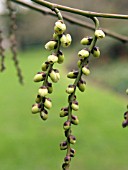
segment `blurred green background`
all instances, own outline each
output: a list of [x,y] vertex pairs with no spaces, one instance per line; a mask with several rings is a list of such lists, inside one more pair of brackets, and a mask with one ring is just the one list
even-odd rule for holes
[[[72,34],[74,42],[69,49],[63,49],[65,56],[65,61],[63,65],[55,65],[55,68],[59,68],[61,76],[60,81],[56,84],[54,84],[54,93],[48,96],[52,99],[53,106],[49,113],[49,117],[47,121],[42,121],[38,114],[34,115],[31,114],[31,106],[34,102],[38,89],[41,84],[33,82],[33,77],[37,72],[41,70],[41,65],[47,58],[50,53],[46,52],[43,45],[52,37],[53,31],[52,27],[56,19],[49,16],[44,16],[35,12],[30,11],[27,11],[19,13],[17,21],[18,25],[17,37],[19,41],[19,55],[20,63],[24,77],[25,83],[22,87],[18,82],[18,80],[12,59],[11,53],[7,50],[5,63],[7,70],[0,74],[0,98],[1,96],[0,108],[0,170],[60,170],[65,155],[65,151],[59,151],[59,143],[65,139],[62,126],[66,118],[59,118],[59,112],[61,107],[67,106],[67,95],[65,92],[66,87],[71,81],[66,78],[68,71],[76,67],[75,63],[78,59],[77,52],[83,47],[79,44],[81,37],[94,34],[92,32],[74,25],[67,24],[68,32]],[[90,65],[91,75],[86,78],[87,86],[85,93],[77,92],[77,96],[80,107],[79,111],[73,114],[77,114],[81,123],[77,126],[73,126],[73,133],[76,137],[77,141],[74,147],[76,150],[76,155],[72,160],[70,169],[75,170],[79,169],[84,170],[114,170],[127,170],[127,147],[128,133],[127,128],[123,129],[121,126],[123,119],[123,114],[126,110],[127,98],[125,91],[128,86],[128,81],[127,77],[128,73],[127,58],[128,47],[120,42],[109,38],[107,38],[98,43],[101,49],[101,57],[98,59],[90,58]],[[87,2],[81,0],[79,3],[79,9],[92,10],[102,12],[122,13],[126,15],[128,2],[128,0],[112,2],[105,0],[101,1],[97,0],[95,2],[91,0]],[[103,26],[116,31],[125,35],[128,35],[127,21],[104,19],[100,19],[102,28]],[[7,27],[9,21],[6,15],[1,15],[0,20],[1,26],[7,38]],[[78,7],[78,2],[74,2],[66,0],[63,2],[57,1],[51,1],[56,2],[74,7]]]

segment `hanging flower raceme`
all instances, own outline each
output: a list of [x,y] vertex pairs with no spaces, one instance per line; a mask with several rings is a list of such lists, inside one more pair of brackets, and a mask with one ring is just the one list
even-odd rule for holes
[[[73,70],[69,72],[68,71],[67,77],[70,79],[74,79],[74,83],[67,86],[69,87],[66,88],[66,92],[69,96],[68,97],[68,106],[63,108],[61,108],[60,115],[60,117],[67,117],[67,120],[64,122],[63,127],[66,140],[60,143],[60,149],[63,150],[68,150],[64,159],[64,163],[62,165],[63,170],[66,170],[70,166],[71,158],[75,156],[75,149],[72,148],[72,144],[73,146],[76,142],[76,138],[73,134],[71,129],[72,125],[77,125],[79,124],[79,120],[77,116],[72,113],[75,112],[79,110],[79,104],[76,97],[76,92],[77,88],[80,92],[84,92],[86,89],[86,81],[84,80],[84,76],[88,76],[90,74],[89,63],[89,58],[91,54],[95,57],[99,57],[100,56],[100,52],[98,47],[95,46],[96,42],[96,40],[104,37],[104,35],[103,31],[99,30],[98,30],[94,32],[94,37],[86,37],[81,40],[81,44],[84,45],[86,45],[86,47],[82,49],[78,52],[78,57],[79,59],[77,64],[78,68],[78,70]],[[62,40],[65,42],[66,37],[62,37]]]
[[[62,64],[64,61],[64,55],[62,51],[60,49],[61,45],[62,47],[66,47],[70,45],[71,43],[71,36],[68,34],[64,34],[66,30],[66,26],[63,21],[64,20],[58,20],[55,24],[54,28],[54,32],[52,40],[51,40],[45,44],[45,49],[52,52],[51,53],[47,58],[47,61],[44,61],[41,66],[41,70],[43,70],[38,72],[37,73],[34,77],[33,81],[37,83],[41,82],[43,84],[39,87],[38,92],[35,100],[35,104],[32,107],[32,112],[33,114],[38,113],[40,113],[40,117],[44,120],[47,120],[48,116],[48,110],[51,109],[52,105],[52,102],[50,98],[48,98],[48,94],[51,94],[53,91],[53,83],[57,83],[58,82],[60,78],[60,74],[58,69],[53,68],[55,63]],[[64,113],[61,114],[64,115]]]

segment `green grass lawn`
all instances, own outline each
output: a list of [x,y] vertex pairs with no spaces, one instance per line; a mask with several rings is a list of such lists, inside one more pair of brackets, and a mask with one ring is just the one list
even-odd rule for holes
[[[0,170],[60,170],[65,155],[65,151],[59,151],[59,143],[65,139],[62,128],[63,122],[67,119],[63,118],[59,118],[60,107],[67,106],[67,95],[65,91],[68,83],[67,78],[62,74],[66,71],[61,68],[61,79],[58,84],[54,84],[54,93],[48,96],[52,98],[53,103],[53,107],[49,112],[49,117],[47,121],[42,121],[38,115],[31,115],[31,105],[33,104],[38,88],[42,84],[33,82],[33,77],[37,71],[40,71],[41,62],[48,56],[40,51],[34,51],[20,54],[21,58],[21,65],[25,80],[25,85],[21,86],[18,82],[13,64],[9,57],[6,61],[7,69],[4,73],[0,74],[0,96],[1,100],[0,105]],[[78,115],[80,122],[79,126],[73,126],[73,133],[76,137],[77,141],[74,147],[76,150],[76,157],[72,158],[71,170],[115,170],[127,170],[127,162],[128,158],[127,154],[128,148],[128,128],[124,129],[120,126],[123,120],[123,113],[126,109],[127,101],[121,96],[111,91],[98,87],[93,83],[88,80],[86,92],[82,93],[78,92],[77,95],[80,107],[79,111],[74,114]]]

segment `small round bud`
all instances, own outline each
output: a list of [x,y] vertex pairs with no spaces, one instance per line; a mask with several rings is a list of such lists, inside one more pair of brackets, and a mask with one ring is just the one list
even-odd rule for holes
[[99,39],[101,39],[105,37],[105,33],[103,31],[99,29],[100,30],[96,30],[95,32],[95,36]]
[[44,102],[44,106],[48,109],[50,109],[52,107],[52,103],[50,98],[45,98]]
[[74,111],[77,111],[79,108],[78,102],[76,101],[72,101],[72,102],[71,106]]
[[40,110],[38,106],[38,104],[33,104],[32,107],[32,113],[34,113],[34,114],[39,112]]
[[71,124],[71,122],[69,121],[65,121],[67,122],[64,122],[63,126],[64,130],[68,130],[70,128]]
[[128,119],[128,112],[127,110],[124,114],[124,119]]
[[68,115],[68,107],[64,107],[66,108],[61,108],[60,115],[60,117],[64,117]]
[[66,34],[65,36],[64,33],[60,39],[61,45],[63,47],[68,47],[71,43],[72,39],[70,34]]
[[38,94],[35,100],[36,103],[40,103],[41,101],[41,96],[39,95]]
[[89,57],[89,51],[86,49],[82,49],[82,50],[78,52],[78,56],[82,59]]
[[65,170],[67,169],[65,168],[69,168],[69,163],[63,163],[62,165],[62,169]]
[[64,141],[60,143],[60,150],[64,150],[67,149],[67,141]]
[[45,49],[49,51],[53,50],[57,48],[57,42],[52,40],[53,41],[49,41],[49,42],[45,44]]
[[84,92],[86,87],[86,82],[82,80],[80,80],[77,85],[77,86],[81,92]]
[[57,83],[59,81],[60,77],[59,71],[56,69],[52,69],[50,73],[49,72],[50,79],[51,77],[52,82]]
[[58,57],[57,56],[52,54],[53,55],[49,55],[48,58],[48,62],[55,63],[58,61]]
[[75,125],[78,125],[79,123],[78,117],[73,115],[71,117],[71,123]]
[[126,93],[128,96],[128,89],[126,89]]
[[48,114],[47,110],[43,109],[40,113],[40,116],[43,120],[47,120],[48,116]]
[[71,144],[75,144],[76,143],[76,139],[75,136],[71,135],[68,136],[68,140]]
[[66,26],[62,20],[59,20],[55,23],[54,30],[57,35],[59,35],[63,34],[66,30]]
[[63,55],[62,51],[58,51],[58,56],[57,54],[58,60],[57,62],[60,64],[63,63],[64,59],[64,53]]
[[66,34],[66,37],[67,41],[69,47],[70,43],[71,45],[72,39],[70,34]]
[[53,91],[52,83],[48,82],[47,85],[48,93],[50,93],[50,95]]
[[76,152],[75,149],[71,148],[70,151],[70,156],[73,157],[74,157]]
[[67,93],[69,94],[73,93],[75,89],[75,85],[69,85],[66,90]]
[[48,93],[48,90],[46,86],[41,86],[38,91],[38,93],[41,97],[45,97]]
[[44,80],[46,76],[46,73],[42,72],[38,72],[34,77],[33,81],[34,79],[34,82],[39,82]]
[[68,73],[67,76],[67,77],[72,79],[77,78],[77,76],[79,72],[77,71],[72,71]]
[[90,73],[90,71],[88,67],[87,66],[85,66],[83,67],[82,68],[83,75],[84,73],[87,77]]
[[40,108],[38,104],[33,104],[32,107],[32,113],[34,114],[39,112],[40,110]]
[[43,63],[41,67],[42,71],[46,71],[48,69],[49,63],[50,62],[45,61],[47,62]]
[[72,158],[68,155],[64,158],[64,162],[68,164],[69,162],[70,164],[71,159]]
[[92,51],[93,56],[98,58],[99,56],[100,58],[100,52],[99,48],[95,46]]
[[122,124],[123,129],[124,128],[128,126],[128,120],[124,120]]
[[92,37],[86,37],[82,39],[81,42],[82,45],[90,45],[93,39]]

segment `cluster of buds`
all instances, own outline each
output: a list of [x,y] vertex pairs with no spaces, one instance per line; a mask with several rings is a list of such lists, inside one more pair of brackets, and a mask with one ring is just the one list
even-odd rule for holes
[[4,62],[5,57],[4,52],[5,50],[2,43],[3,43],[2,32],[0,29],[0,58],[1,56],[0,63],[0,71],[4,71],[5,67]]
[[94,57],[98,57],[100,56],[100,52],[98,47],[95,46],[96,42],[97,39],[102,38],[105,36],[105,35],[102,30],[96,30],[95,33],[94,38],[90,37],[86,37],[81,40],[81,44],[84,45],[86,45],[85,48],[84,48],[78,52],[78,57],[79,59],[77,64],[78,68],[78,70],[73,70],[69,72],[68,71],[67,77],[71,79],[74,79],[74,83],[67,86],[69,87],[66,88],[66,92],[69,96],[68,97],[68,107],[62,108],[60,112],[60,117],[67,117],[67,121],[64,122],[63,127],[65,134],[66,140],[60,143],[60,149],[63,150],[67,150],[67,153],[65,159],[64,157],[64,162],[62,166],[63,170],[68,169],[69,166],[71,161],[71,157],[74,157],[75,153],[75,151],[71,146],[71,145],[76,143],[76,138],[73,134],[72,136],[71,126],[74,125],[78,125],[79,123],[78,117],[72,113],[79,110],[79,105],[77,99],[76,101],[76,97],[75,93],[77,89],[82,92],[84,92],[86,88],[86,82],[83,78],[83,75],[87,76],[90,74],[90,70],[88,64],[89,64],[89,60],[90,54],[93,54]]
[[[91,52],[93,56],[98,58],[99,56],[100,58],[100,51],[99,47],[95,46],[93,46],[93,47],[90,52]],[[100,29],[95,30],[95,33],[94,34],[96,39],[101,39],[105,37],[105,36],[104,32]],[[92,43],[93,39],[92,37],[85,37],[81,40],[81,44],[84,45],[90,45]],[[79,54],[80,57],[88,57],[89,53],[88,55],[88,50],[86,49],[84,49],[80,51]]]
[[[123,129],[124,128],[128,126],[128,104],[127,106],[127,110],[124,114],[124,120],[122,124]],[[128,96],[128,90],[127,88],[126,93]]]
[[[54,69],[53,67],[55,63],[59,63],[59,64],[63,63],[64,59],[64,55],[62,51],[60,49],[61,45],[62,47],[66,47],[70,45],[71,43],[71,36],[68,34],[64,34],[66,30],[66,26],[62,20],[58,20],[55,24],[54,29],[53,39],[46,43],[45,45],[45,49],[52,52],[51,53],[47,58],[47,61],[43,62],[41,67],[41,71],[37,73],[34,77],[34,82],[43,82],[41,87],[39,87],[38,93],[36,99],[35,98],[35,103],[32,107],[32,113],[40,113],[40,117],[44,120],[46,120],[48,117],[48,109],[51,109],[52,105],[52,103],[51,99],[47,97],[47,95],[53,92],[53,87],[52,83],[56,83],[58,82],[60,78],[60,74],[58,69]],[[65,35],[66,39],[63,38]]]

